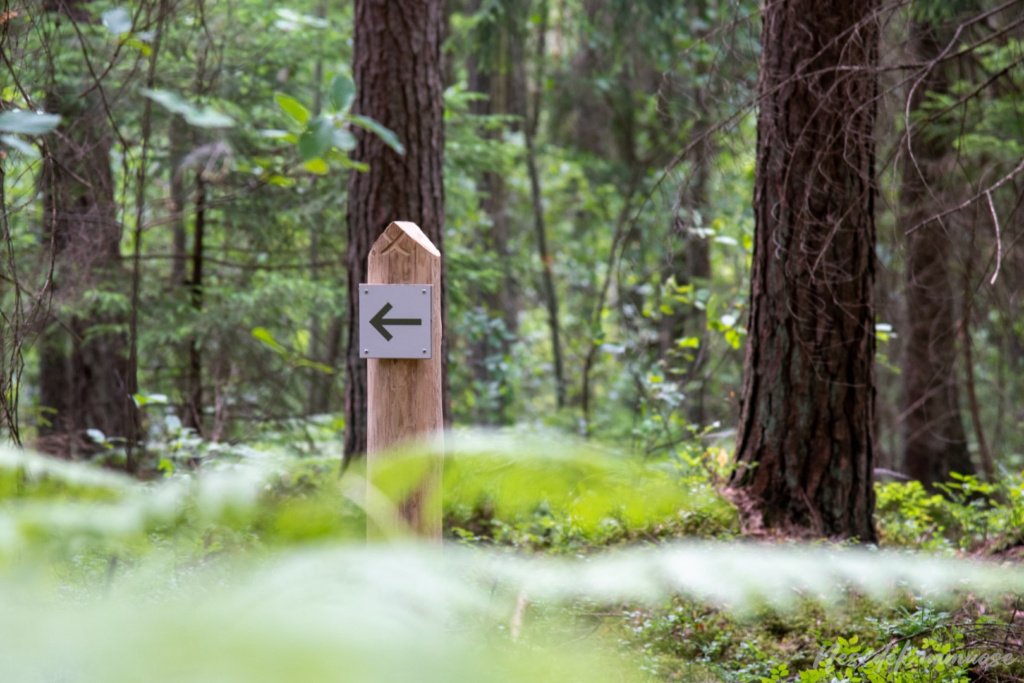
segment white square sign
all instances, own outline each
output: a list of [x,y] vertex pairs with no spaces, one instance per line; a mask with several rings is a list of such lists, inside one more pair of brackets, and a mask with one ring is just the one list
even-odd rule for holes
[[359,284],[359,349],[361,358],[420,359],[430,359],[432,355],[431,335],[432,327],[432,285],[409,285]]

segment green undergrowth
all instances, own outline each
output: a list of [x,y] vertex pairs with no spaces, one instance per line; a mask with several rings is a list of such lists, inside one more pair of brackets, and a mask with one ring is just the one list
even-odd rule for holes
[[[376,466],[370,488],[360,462],[342,470],[337,459],[305,446],[301,456],[275,442],[228,447],[208,445],[168,455],[163,477],[141,482],[86,464],[57,461],[15,450],[0,450],[0,681],[115,683],[139,680],[231,683],[268,681],[754,681],[809,680],[950,681],[1019,674],[1013,663],[956,663],[951,655],[981,652],[982,643],[1014,643],[1012,596],[1024,590],[1024,576],[1014,563],[978,557],[1013,549],[1022,502],[1019,477],[993,489],[967,478],[938,499],[908,484],[879,486],[881,548],[749,543],[739,538],[736,512],[716,493],[717,459],[653,460],[552,434],[458,433],[447,437],[443,496],[445,543],[419,543],[394,520],[393,502],[420,486],[438,447],[390,454]],[[368,517],[380,533],[380,542],[365,542]]]
[[765,611],[739,619],[732,613],[678,597],[655,609],[624,610],[623,642],[643,653],[642,667],[656,680],[748,681],[756,683],[780,681],[889,681],[909,683],[1018,680],[1024,669],[1024,655],[1020,643],[1024,627],[1014,621],[1021,604],[1011,599],[996,600],[984,605],[963,597],[942,599],[906,592],[881,602],[857,596],[839,608],[826,609],[812,600],[789,612]]
[[877,521],[883,543],[943,552],[966,551],[997,553],[1011,550],[1024,544],[1024,473],[1004,474],[997,483],[981,482],[977,477],[954,474],[951,480],[928,492],[919,482],[893,483],[877,486]]

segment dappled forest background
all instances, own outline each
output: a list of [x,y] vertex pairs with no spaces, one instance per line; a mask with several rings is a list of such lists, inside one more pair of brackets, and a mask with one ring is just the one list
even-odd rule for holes
[[[373,135],[398,152],[408,141],[353,109],[352,37],[355,20],[350,3],[170,0],[130,3],[75,0],[7,3],[0,14],[3,54],[2,218],[0,412],[9,438],[53,453],[100,457],[144,471],[200,456],[213,445],[246,442],[286,425],[313,438],[344,431],[347,336],[347,195],[350,175],[367,170],[356,141]],[[729,450],[738,416],[754,231],[753,199],[761,26],[759,6],[748,1],[482,0],[444,4],[442,63],[444,95],[444,256],[447,270],[450,403],[453,425],[542,425],[629,446],[643,454],[692,456],[710,445]],[[886,3],[873,10],[880,32],[877,138],[876,359],[878,466],[933,482],[955,471],[992,473],[1024,463],[1021,400],[1024,352],[1021,179],[1024,132],[1021,2],[921,2]]]
[[[1024,357],[1022,211],[1024,184],[1024,0],[353,0],[294,0],[0,0],[0,649],[0,679],[22,681],[403,681],[875,681],[945,683],[1020,681],[1024,675]],[[442,382],[430,382],[431,417],[451,430],[386,451],[367,437],[368,368],[434,370],[441,361],[360,359],[354,312],[370,246],[392,220],[414,220],[444,255],[436,307],[445,327]],[[404,425],[410,403],[377,394]]]

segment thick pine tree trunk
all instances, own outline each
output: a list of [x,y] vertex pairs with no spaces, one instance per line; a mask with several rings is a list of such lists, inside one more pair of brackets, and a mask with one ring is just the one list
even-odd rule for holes
[[[366,452],[366,367],[358,352],[358,284],[365,281],[368,251],[375,240],[393,220],[415,221],[443,254],[444,200],[442,177],[443,144],[443,97],[441,47],[443,17],[441,0],[356,0],[353,72],[357,88],[355,112],[374,119],[395,132],[405,147],[405,155],[398,155],[376,136],[362,131],[353,158],[369,165],[367,173],[353,172],[349,179],[347,260],[349,311],[347,342],[346,423],[345,452],[348,457]],[[447,342],[442,341],[445,424],[451,421],[447,375]],[[442,326],[447,330],[446,275],[442,269]]]
[[103,107],[96,95],[81,97],[74,88],[51,92],[47,99],[48,110],[60,113],[64,120],[48,144],[41,179],[44,197],[44,239],[53,248],[53,314],[43,337],[40,358],[40,404],[49,414],[49,425],[39,431],[69,435],[70,455],[90,446],[83,434],[88,429],[100,430],[106,437],[119,437],[135,442],[139,424],[132,396],[135,384],[131,369],[127,333],[128,311],[90,302],[89,290],[124,294],[128,289],[127,273],[122,266],[119,247],[122,229],[117,219],[113,177],[110,164],[111,136]]
[[[954,297],[948,261],[953,245],[944,223],[932,223],[918,230],[910,229],[937,211],[935,204],[942,192],[943,164],[950,151],[949,141],[931,131],[921,131],[911,128],[904,150],[900,193],[901,225],[906,242],[906,328],[902,362],[904,401],[902,426],[903,440],[903,467],[908,475],[928,485],[948,480],[951,471],[967,474],[975,471],[969,455],[960,409],[955,365],[957,329],[954,312]],[[928,92],[946,92],[948,87],[940,64],[931,68],[927,76],[913,91],[909,105],[912,119],[918,114]],[[918,59],[929,60],[939,56],[941,47],[927,24],[914,22],[911,27],[911,37]]]
[[787,532],[874,540],[872,492],[874,399],[872,362],[875,351],[872,289],[874,280],[874,126],[878,27],[874,16],[877,0],[777,0],[766,5],[763,20],[755,207],[756,227],[744,387],[736,455],[738,467],[731,482],[745,493],[757,514],[749,521]]

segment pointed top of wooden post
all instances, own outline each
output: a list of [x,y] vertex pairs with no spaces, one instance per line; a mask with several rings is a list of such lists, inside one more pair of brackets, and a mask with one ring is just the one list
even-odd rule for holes
[[415,223],[406,221],[391,222],[371,247],[368,258],[367,282],[371,284],[436,284],[438,297],[440,296],[441,254],[437,248],[426,235]]
[[440,253],[437,248],[416,223],[409,221],[392,221],[374,244],[371,251],[384,255],[397,248],[407,250],[414,249],[416,244],[432,256],[440,257]]

